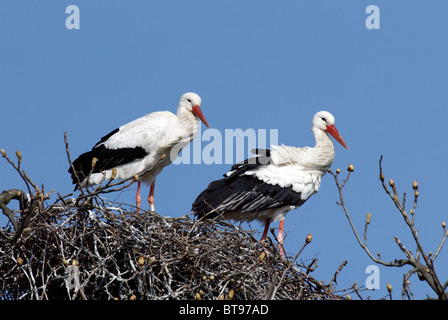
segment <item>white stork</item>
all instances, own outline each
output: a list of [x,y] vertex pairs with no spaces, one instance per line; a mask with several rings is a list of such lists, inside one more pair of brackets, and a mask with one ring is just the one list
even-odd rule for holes
[[[91,150],[79,156],[73,163],[76,172],[76,176],[71,166],[69,170],[74,184],[78,184],[78,178],[81,183],[81,187],[98,184],[112,177],[113,169],[116,169],[114,178],[123,179],[128,179],[139,175],[136,198],[137,212],[140,208],[141,199],[140,190],[142,181],[151,186],[148,200],[151,210],[154,211],[154,188],[156,178],[163,168],[173,162],[177,157],[180,150],[191,142],[197,134],[200,119],[208,128],[209,126],[200,108],[201,98],[195,93],[189,92],[182,95],[177,110],[177,116],[169,111],[161,111],[152,113],[137,119],[114,130],[102,138]],[[95,165],[92,172],[92,161],[95,157]]]
[[274,146],[270,149],[259,149],[253,150],[256,156],[233,165],[230,171],[225,174],[224,178],[210,183],[208,187],[198,196],[192,206],[192,211],[200,218],[221,218],[251,221],[256,219],[265,222],[265,228],[261,240],[265,240],[271,221],[280,221],[278,236],[281,254],[283,255],[283,240],[284,218],[288,212],[301,206],[309,197],[318,192],[322,177],[330,167],[334,159],[335,154],[334,145],[328,134],[332,135],[343,147],[348,148],[335,126],[335,120],[332,114],[326,111],[320,111],[313,116],[312,129],[316,142],[315,147],[307,147],[299,148],[287,146]]

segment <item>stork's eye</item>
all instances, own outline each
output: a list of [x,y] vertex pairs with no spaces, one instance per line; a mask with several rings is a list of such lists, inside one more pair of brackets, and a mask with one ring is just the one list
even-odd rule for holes
[[321,118],[326,124],[327,122],[326,118]]
[[187,101],[191,103],[192,102],[191,99],[187,99]]

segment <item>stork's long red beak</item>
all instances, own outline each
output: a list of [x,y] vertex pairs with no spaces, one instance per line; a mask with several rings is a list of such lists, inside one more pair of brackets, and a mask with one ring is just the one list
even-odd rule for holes
[[192,109],[192,113],[196,116],[209,128],[209,125],[204,116],[199,106],[200,105],[194,105]]
[[348,149],[348,147],[343,139],[336,128],[334,124],[327,126],[327,132],[335,138],[341,145],[347,149]]

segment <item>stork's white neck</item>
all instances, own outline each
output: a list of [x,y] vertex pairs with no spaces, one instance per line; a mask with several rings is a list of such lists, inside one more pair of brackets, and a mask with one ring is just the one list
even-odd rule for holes
[[326,132],[320,129],[314,127],[312,130],[315,136],[316,144],[314,148],[310,148],[309,157],[308,161],[317,169],[322,171],[326,171],[331,165],[333,161],[335,156],[335,152],[334,145],[331,139]]
[[198,122],[198,120],[194,114],[192,112],[190,107],[190,110],[189,110],[184,106],[182,102],[181,102],[178,107],[177,112],[178,121],[187,123],[190,122]]
[[176,131],[178,130],[179,137],[189,143],[191,142],[196,135],[198,131],[199,125],[199,121],[196,117],[192,112],[181,105],[180,104],[177,111],[177,115],[178,123]]

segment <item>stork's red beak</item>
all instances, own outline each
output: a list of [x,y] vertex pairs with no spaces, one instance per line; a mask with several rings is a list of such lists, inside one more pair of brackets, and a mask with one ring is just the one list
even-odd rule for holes
[[336,128],[334,124],[327,126],[327,132],[335,138],[341,145],[347,149],[348,149],[348,147],[343,139]]
[[209,128],[209,124],[207,122],[199,106],[200,105],[194,105],[192,109],[192,113],[196,116]]

